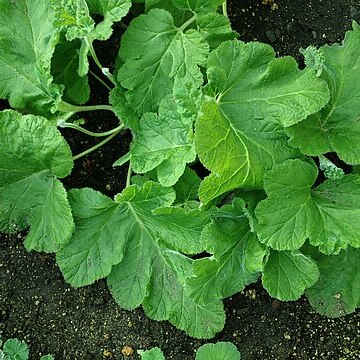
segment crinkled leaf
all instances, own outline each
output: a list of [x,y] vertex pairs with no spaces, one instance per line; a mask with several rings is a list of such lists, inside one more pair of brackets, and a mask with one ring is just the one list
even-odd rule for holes
[[241,358],[240,354],[235,345],[229,342],[218,342],[213,344],[210,343],[202,345],[197,351],[196,355],[195,360],[240,360]]
[[209,258],[195,260],[193,264],[194,272],[195,277],[189,278],[187,282],[191,296],[197,300],[206,303],[216,298],[221,299],[228,297],[240,291],[247,285],[257,279],[263,267],[263,260],[266,253],[265,246],[259,243],[256,235],[250,231],[249,223],[243,211],[244,203],[241,199],[235,199],[231,205],[226,205],[214,213],[212,223],[206,226],[202,233],[203,244],[207,244],[206,251],[214,254]]
[[262,280],[262,284],[271,296],[284,301],[289,301],[296,300],[304,293],[305,289],[310,287],[315,284],[319,277],[319,271],[315,261],[301,253],[300,251],[282,251],[280,252],[272,250],[269,255],[263,271]]
[[305,154],[314,156],[333,151],[337,153],[342,160],[350,164],[360,164],[360,147],[359,143],[360,129],[359,121],[360,113],[360,108],[358,105],[360,101],[360,78],[359,74],[360,60],[360,26],[354,22],[352,31],[347,31],[344,41],[342,45],[336,44],[329,46],[325,45],[321,49],[325,58],[322,70],[321,76],[327,83],[330,89],[331,98],[329,103],[318,113],[309,117],[305,120],[287,129],[286,132],[291,136],[290,144],[298,148]]
[[64,99],[72,103],[83,104],[89,100],[90,90],[87,75],[81,76],[78,75],[79,61],[79,55],[80,41],[74,40],[75,41],[61,43],[57,45],[52,59],[52,67],[51,71],[54,78],[55,83],[64,85]]
[[93,33],[95,34],[90,34],[91,37],[100,40],[106,40],[111,36],[112,32],[112,27],[113,23],[121,20],[128,12],[131,6],[131,0],[86,0],[88,6],[91,13],[99,14],[103,16],[103,21],[97,24]]
[[350,247],[342,251],[337,255],[330,256],[319,254],[315,257],[320,271],[320,276],[318,282],[312,287],[306,291],[306,295],[314,309],[321,314],[331,317],[339,317],[353,312],[356,308],[360,307],[360,249],[355,249]]
[[17,339],[9,339],[4,343],[3,348],[3,350],[4,354],[9,356],[8,360],[28,360],[29,354],[29,350],[27,345],[24,341],[20,341]]
[[148,14],[141,15],[132,21],[129,27],[123,36],[120,51],[120,55],[124,62],[118,73],[118,78],[122,86],[128,89],[126,96],[132,107],[138,115],[151,111],[156,111],[161,100],[167,95],[172,93],[175,82],[180,79],[193,83],[195,87],[200,86],[204,80],[199,66],[205,63],[210,48],[199,32],[192,30],[184,31],[174,25],[172,16],[168,11],[160,9],[151,9]]
[[360,177],[356,175],[346,175],[342,179],[332,180],[327,180],[312,190],[312,187],[317,177],[317,170],[314,164],[307,163],[297,159],[287,161],[282,164],[275,165],[273,169],[266,174],[264,182],[264,187],[268,197],[265,201],[260,202],[256,209],[256,215],[258,222],[257,231],[260,241],[277,250],[292,250],[299,249],[304,243],[306,239],[310,237],[310,243],[318,247],[325,254],[337,253],[349,245],[360,248]]
[[159,115],[152,113],[147,113],[142,117],[135,135],[130,152],[132,168],[136,173],[144,173],[156,168],[159,182],[165,186],[173,186],[184,172],[186,164],[195,161],[196,154],[193,142],[193,119],[182,116],[175,101],[171,95],[161,102],[159,110]]
[[58,131],[46,119],[31,115],[23,116],[14,111],[2,111],[0,116],[0,227],[2,231],[10,232],[23,229],[30,225],[30,231],[25,240],[25,246],[29,249],[34,249],[40,251],[52,252],[69,240],[73,227],[73,221],[65,190],[56,176],[61,178],[69,175],[73,164],[71,153],[69,147]]
[[45,114],[56,109],[57,104],[61,101],[61,87],[53,83],[50,71],[51,58],[58,39],[58,33],[53,29],[52,24],[54,15],[51,7],[47,1],[37,0],[28,1],[24,0],[11,1],[7,0],[0,0],[0,98],[8,99],[12,108],[27,109],[38,114]]
[[66,39],[69,41],[76,39],[81,39],[88,35],[94,28],[95,24],[94,20],[90,17],[89,10],[87,4],[85,0],[52,0],[55,12],[54,27],[63,30],[65,33]]
[[142,351],[144,350],[138,350],[137,352],[140,356],[142,360],[165,360],[163,353],[160,348],[154,347],[156,348],[151,348],[153,349]]
[[204,180],[200,188],[200,198],[206,203],[224,193],[239,187],[256,188],[261,186],[264,173],[275,164],[294,156],[295,152],[288,146],[283,127],[300,121],[308,115],[317,111],[328,101],[328,91],[325,83],[314,75],[311,70],[299,70],[294,59],[287,57],[275,59],[274,51],[270,46],[258,43],[244,43],[236,41],[229,41],[221,45],[211,53],[208,62],[208,78],[210,86],[207,90],[214,98],[203,105],[203,114],[197,122],[195,136],[197,151],[203,164],[213,173]]

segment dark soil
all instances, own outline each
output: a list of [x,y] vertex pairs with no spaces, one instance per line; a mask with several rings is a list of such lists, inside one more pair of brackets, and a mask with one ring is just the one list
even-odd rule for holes
[[[136,351],[131,355],[131,350],[146,349],[155,346],[162,347],[167,359],[187,360],[194,359],[195,350],[206,341],[192,339],[166,322],[157,322],[147,319],[141,309],[126,311],[119,308],[109,294],[104,281],[100,281],[91,286],[75,289],[65,284],[52,256],[34,252],[27,253],[22,244],[24,234],[10,236],[1,235],[0,248],[0,335],[3,340],[13,337],[26,340],[31,348],[31,359],[37,359],[41,355],[51,353],[59,360],[138,359]],[[284,303],[269,297],[259,284],[253,284],[242,293],[225,300],[227,319],[225,328],[213,341],[231,341],[237,346],[244,360],[269,359],[347,359],[360,359],[360,311],[339,319],[329,319],[314,313],[305,298],[295,302]],[[301,62],[297,49],[313,44],[320,45],[342,40],[345,30],[350,28],[352,18],[360,22],[360,0],[311,0],[307,1],[285,0],[275,0],[275,4],[263,4],[260,0],[228,1],[229,17],[244,41],[256,40],[270,43],[280,55],[293,55]],[[72,176],[63,181],[67,188],[90,186],[110,196],[119,192],[124,186],[127,168],[112,169],[112,163],[127,151],[131,134],[123,133],[102,149],[77,161]],[[106,112],[84,115],[87,128],[94,131],[105,131],[117,125],[117,120]],[[72,131],[63,131],[75,155],[93,145],[93,140]],[[98,44],[98,56],[112,69],[117,48],[113,45]],[[92,103],[107,103],[107,96],[97,83],[92,83],[93,92],[96,96]]]

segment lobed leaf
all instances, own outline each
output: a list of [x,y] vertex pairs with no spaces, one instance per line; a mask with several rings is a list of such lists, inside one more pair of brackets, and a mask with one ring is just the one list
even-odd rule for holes
[[358,104],[360,100],[360,80],[359,76],[360,56],[360,26],[354,22],[352,31],[347,32],[342,45],[336,44],[330,46],[326,45],[321,48],[324,59],[321,75],[321,78],[325,81],[330,89],[330,101],[322,110],[293,126],[286,129],[287,134],[291,137],[290,144],[295,147],[300,149],[302,153],[313,156],[322,154],[328,152],[336,152],[341,159],[349,164],[360,164],[360,151],[359,142],[360,128],[358,120],[360,116],[360,110]]
[[308,237],[311,244],[319,247],[320,251],[326,254],[338,253],[349,245],[360,248],[360,177],[356,175],[347,175],[340,179],[327,180],[315,188],[312,188],[317,176],[317,169],[313,164],[297,160],[286,160],[283,164],[277,164],[265,175],[264,186],[268,198],[260,202],[255,211],[258,222],[256,229],[260,241],[276,250],[295,250],[300,248]]
[[184,32],[182,27],[175,27],[171,13],[162,9],[152,9],[146,14],[141,15],[132,21],[129,27],[123,36],[120,51],[120,56],[124,62],[118,73],[118,78],[122,86],[127,89],[126,97],[132,107],[138,115],[156,111],[161,100],[167,95],[172,93],[174,85],[179,78],[186,82],[191,82],[196,88],[202,84],[203,78],[199,66],[204,65],[210,48],[198,31],[190,30]]
[[208,83],[207,92],[212,99],[204,103],[203,114],[196,123],[195,134],[196,146],[201,162],[213,173],[202,182],[199,192],[201,200],[206,203],[219,196],[238,187],[253,188],[261,187],[264,173],[275,164],[297,155],[289,146],[283,128],[303,120],[306,116],[315,112],[325,105],[328,100],[328,91],[325,83],[314,75],[311,70],[299,70],[294,59],[287,57],[275,59],[274,52],[270,46],[258,43],[246,43],[231,41],[221,44],[208,58]]
[[259,243],[256,235],[251,232],[248,220],[244,213],[244,202],[240,199],[235,199],[232,204],[227,205],[213,213],[213,219],[211,223],[205,227],[202,233],[203,242],[206,247],[206,251],[214,255],[212,257],[195,260],[193,264],[194,276],[187,280],[187,285],[191,296],[197,300],[205,303],[213,301],[214,298],[221,299],[228,297],[244,289],[245,286],[252,282],[256,281],[262,271],[264,258],[267,252],[265,247]]
[[269,255],[263,271],[262,282],[264,287],[272,297],[285,301],[297,300],[304,293],[305,289],[310,287],[315,284],[319,277],[319,270],[314,260],[306,256],[299,251],[280,251],[280,252],[272,250]]
[[0,112],[0,230],[10,232],[22,230],[30,225],[30,230],[25,241],[25,248],[40,251],[52,252],[68,241],[73,230],[73,221],[70,206],[68,202],[66,192],[61,183],[56,177],[62,178],[70,174],[73,165],[73,161],[69,147],[58,131],[46,119],[31,115],[23,116],[12,110]]
[[210,343],[202,345],[197,351],[196,355],[195,360],[240,360],[241,358],[240,354],[235,345],[229,342],[218,342],[213,344]]

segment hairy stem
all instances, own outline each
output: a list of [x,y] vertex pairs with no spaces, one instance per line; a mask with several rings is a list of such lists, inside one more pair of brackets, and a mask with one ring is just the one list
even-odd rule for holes
[[108,142],[118,134],[122,129],[123,128],[119,129],[115,132],[113,133],[105,139],[94,146],[86,150],[79,154],[74,156],[73,159],[74,161],[82,157],[87,155],[95,150],[96,150]]

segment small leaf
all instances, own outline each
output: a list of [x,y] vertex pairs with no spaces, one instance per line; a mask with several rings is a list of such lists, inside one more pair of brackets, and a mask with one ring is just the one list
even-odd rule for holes
[[235,345],[229,342],[216,342],[218,343],[211,344],[209,343],[201,346],[197,351],[196,355],[195,360],[240,360],[241,358],[240,354]]
[[3,350],[4,354],[9,356],[9,359],[24,360],[28,360],[29,355],[29,351],[28,347],[24,341],[20,341],[17,339],[10,339],[5,342],[3,346]]
[[271,296],[283,301],[289,301],[296,300],[304,293],[305,289],[310,287],[315,284],[319,277],[319,271],[315,261],[298,251],[288,252],[290,251],[271,251],[263,271],[262,282],[264,287]]
[[154,347],[156,348],[151,348],[153,349],[142,351],[144,350],[138,350],[137,352],[140,356],[142,360],[165,360],[165,358],[160,348]]

